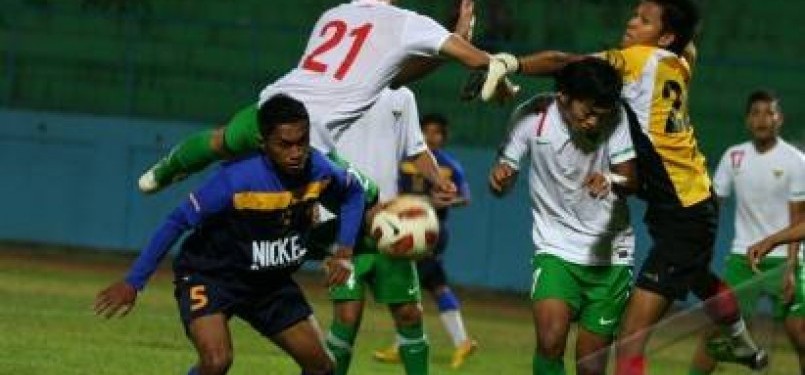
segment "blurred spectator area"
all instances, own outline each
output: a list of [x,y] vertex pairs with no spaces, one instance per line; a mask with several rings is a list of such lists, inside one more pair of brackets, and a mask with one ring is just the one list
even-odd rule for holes
[[[223,122],[240,107],[255,100],[259,89],[295,65],[312,26],[320,12],[336,2],[331,0],[0,0],[0,107],[196,121],[213,124]],[[805,36],[799,32],[805,2],[785,0],[702,0],[705,22],[699,45],[700,59],[694,79],[692,114],[706,152],[721,152],[726,145],[743,139],[743,107],[746,94],[757,86],[774,88],[782,95],[787,116],[786,134],[795,141],[804,139],[805,107],[794,104],[805,100],[802,70],[805,64]],[[618,0],[477,0],[478,20],[477,43],[490,50],[524,52],[545,49],[591,52],[616,46],[634,2]],[[422,111],[440,110],[452,117],[454,141],[464,145],[492,146],[499,142],[509,107],[491,107],[445,99],[457,94],[465,75],[458,67],[449,67],[415,86]],[[406,0],[402,5],[438,19],[450,19],[450,1]],[[550,80],[518,79],[528,91],[551,89]]]

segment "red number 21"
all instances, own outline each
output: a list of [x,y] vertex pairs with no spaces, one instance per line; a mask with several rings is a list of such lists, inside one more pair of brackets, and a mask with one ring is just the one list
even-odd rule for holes
[[[316,60],[317,57],[331,50],[341,43],[347,33],[348,26],[343,20],[335,20],[327,23],[321,31],[320,36],[324,37],[331,29],[334,30],[333,34],[322,44],[303,60],[303,69],[320,73],[327,72],[328,65]],[[351,46],[346,56],[334,74],[335,79],[341,80],[345,77],[355,60],[372,29],[373,25],[368,23],[350,31],[349,36],[354,38]]]

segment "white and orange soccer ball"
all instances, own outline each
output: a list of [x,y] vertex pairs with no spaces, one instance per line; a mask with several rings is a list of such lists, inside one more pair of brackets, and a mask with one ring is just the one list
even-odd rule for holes
[[377,213],[372,222],[371,229],[371,235],[377,242],[378,251],[394,257],[417,259],[430,255],[439,238],[439,222],[435,211],[431,204],[423,198],[415,196],[405,195],[396,198]]

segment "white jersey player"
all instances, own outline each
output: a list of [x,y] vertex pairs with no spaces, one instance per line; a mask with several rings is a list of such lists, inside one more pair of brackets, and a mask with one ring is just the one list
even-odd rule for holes
[[[329,295],[334,305],[334,317],[327,336],[327,346],[335,357],[338,374],[347,373],[351,360],[354,342],[358,332],[367,288],[373,291],[375,302],[388,304],[397,328],[400,356],[407,374],[427,374],[429,346],[424,331],[420,301],[419,283],[413,261],[390,257],[378,253],[373,243],[365,239],[356,246],[353,258],[354,270],[347,283],[329,290]],[[404,158],[413,157],[416,165],[424,170],[428,179],[433,182],[440,180],[438,165],[425,144],[421,130],[414,95],[409,89],[403,87],[397,90],[385,89],[369,111],[357,121],[345,127],[336,142],[340,154],[378,184],[380,202],[388,201],[397,195],[397,168]]]
[[[751,141],[730,147],[721,158],[713,180],[715,192],[720,198],[735,196],[735,234],[723,275],[724,281],[734,289],[744,317],[752,316],[761,297],[766,296],[772,301],[774,319],[785,321],[784,325],[796,353],[805,353],[805,273],[800,263],[800,243],[785,244],[770,248],[769,257],[758,263],[751,264],[747,260],[747,252],[751,245],[785,228],[805,221],[805,155],[780,138],[779,131],[783,121],[783,115],[778,98],[770,91],[758,90],[749,95],[746,108],[746,124],[751,136]],[[724,338],[716,337],[702,342],[692,364],[691,373],[710,374],[716,369],[716,362],[734,361],[724,349]],[[789,371],[793,373],[805,373],[805,354],[799,354],[800,371]]]
[[[261,92],[258,106],[250,105],[242,110],[222,129],[205,131],[188,137],[140,178],[139,187],[144,193],[154,192],[178,179],[202,169],[207,165],[223,157],[251,152],[259,147],[260,139],[256,124],[256,108],[269,98],[280,93],[293,97],[306,105],[310,116],[312,145],[324,153],[333,152],[334,142],[348,124],[356,120],[372,106],[384,88],[423,76],[440,65],[439,56],[447,56],[473,69],[487,68],[490,74],[503,75],[517,70],[516,60],[491,57],[468,42],[472,17],[473,0],[463,0],[456,33],[451,33],[430,18],[394,6],[390,0],[356,0],[325,11],[312,31],[304,53],[297,67]],[[485,91],[493,91],[496,86],[490,83]]]
[[634,173],[634,152],[626,116],[620,101],[622,79],[614,68],[599,59],[591,58],[568,64],[556,76],[557,98],[545,108],[533,110],[534,103],[526,103],[521,117],[515,117],[513,128],[490,175],[492,191],[502,192],[510,186],[519,169],[519,161],[528,154],[530,167],[528,179],[534,221],[532,235],[535,248],[532,297],[538,344],[534,359],[534,373],[556,374],[565,373],[563,359],[569,325],[572,320],[579,320],[579,331],[576,358],[580,359],[577,366],[577,373],[605,373],[607,356],[588,357],[605,349],[613,339],[629,294],[634,240],[624,193],[636,188]]

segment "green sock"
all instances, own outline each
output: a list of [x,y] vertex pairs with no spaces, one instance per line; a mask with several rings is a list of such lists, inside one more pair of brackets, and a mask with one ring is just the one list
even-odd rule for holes
[[173,148],[167,156],[160,160],[154,170],[156,180],[160,186],[165,186],[181,179],[204,168],[208,165],[222,158],[211,148],[211,140],[214,130],[210,129],[194,134],[186,138]]
[[427,375],[429,363],[429,345],[424,333],[422,321],[412,326],[398,327],[397,331],[398,333],[399,353],[407,375]]
[[564,375],[566,374],[564,366],[563,358],[552,359],[546,358],[539,354],[535,354],[533,358],[532,367],[532,375]]
[[694,368],[691,368],[689,371],[689,375],[710,375],[710,372],[709,372]]
[[326,345],[328,349],[335,358],[336,364],[334,375],[346,375],[351,361],[353,344],[357,333],[357,328],[352,326],[345,325],[337,321],[333,321],[330,327],[326,340]]

